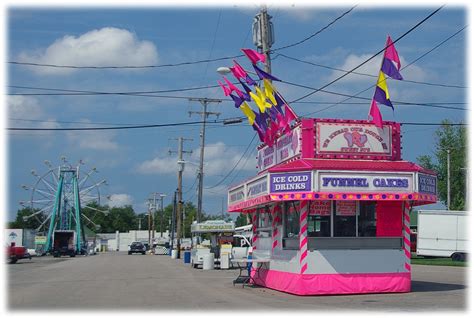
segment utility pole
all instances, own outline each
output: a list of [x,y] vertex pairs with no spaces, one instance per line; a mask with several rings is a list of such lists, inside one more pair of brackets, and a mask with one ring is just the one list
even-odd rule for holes
[[164,194],[160,194],[161,207],[160,220],[160,238],[163,238],[163,216],[164,212],[163,205],[163,200],[166,195]]
[[170,244],[171,256],[173,251],[174,243],[175,226],[177,203],[177,189],[174,193],[173,206],[173,211],[172,215],[170,231],[171,231],[171,242]]
[[[188,140],[192,141],[194,139],[187,139],[179,136],[178,141],[178,176],[177,203],[176,219],[177,225],[177,258],[180,259],[180,250],[181,228],[181,213],[183,201],[182,200],[182,174],[184,170],[185,162],[183,159],[183,153],[192,153],[192,151],[183,151],[183,144],[184,140]],[[173,151],[168,151],[171,153]]]
[[148,242],[150,246],[151,244],[151,207],[149,203],[148,205]]
[[450,184],[450,155],[451,149],[447,149],[447,209],[450,210],[450,196],[451,198],[450,191],[451,193]]
[[140,232],[141,228],[141,222],[142,218],[138,218],[139,223],[138,225],[138,229]]
[[[165,195],[158,192],[154,192],[150,194],[154,196],[148,199],[149,204],[149,208],[151,211],[152,215],[151,220],[152,218],[152,230],[151,241],[154,242],[156,228],[155,230],[156,225],[155,224],[157,208],[157,196],[161,196],[160,197],[162,201]],[[161,236],[162,238],[162,218],[163,216],[161,214],[161,222],[160,226]]]
[[200,136],[200,161],[198,173],[198,195],[197,214],[196,218],[198,223],[200,222],[200,216],[202,213],[202,207],[203,185],[203,177],[204,175],[203,168],[205,141],[205,131],[207,119],[208,115],[214,115],[217,117],[221,114],[217,112],[207,112],[207,105],[210,103],[219,103],[223,101],[221,99],[199,98],[189,98],[189,101],[199,101],[203,108],[203,112],[189,112],[189,114],[200,114],[203,119],[201,131]]
[[255,16],[253,26],[253,41],[257,48],[261,49],[262,53],[266,55],[265,72],[271,73],[271,68],[270,49],[274,42],[274,38],[273,25],[271,21],[272,16],[268,15],[266,6],[262,5],[260,13]]

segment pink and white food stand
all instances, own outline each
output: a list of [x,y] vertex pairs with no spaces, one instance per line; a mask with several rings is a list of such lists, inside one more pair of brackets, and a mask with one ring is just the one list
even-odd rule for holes
[[273,289],[299,295],[347,294],[409,292],[411,288],[409,210],[411,206],[436,202],[436,173],[401,159],[401,143],[400,124],[393,122],[384,122],[383,130],[368,121],[358,120],[302,119],[292,128],[291,132],[278,138],[273,147],[260,145],[257,156],[258,176],[228,189],[228,211],[250,213],[254,230],[253,245],[253,258],[271,260],[253,268],[252,274],[256,284]]

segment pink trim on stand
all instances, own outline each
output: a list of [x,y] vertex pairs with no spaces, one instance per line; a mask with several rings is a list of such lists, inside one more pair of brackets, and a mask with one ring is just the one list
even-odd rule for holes
[[256,208],[252,216],[252,229],[253,233],[252,240],[252,251],[254,252],[257,248],[256,246],[258,237],[257,232],[257,215],[258,211]]
[[307,248],[307,219],[308,213],[309,201],[300,201],[300,231],[299,235],[300,247],[300,274],[304,274],[308,267],[306,258],[308,253]]
[[272,247],[272,254],[274,249],[278,246],[278,236],[279,232],[278,231],[278,227],[280,220],[280,214],[281,208],[279,203],[275,203],[272,210],[272,242],[273,240]]
[[388,201],[397,201],[414,200],[418,204],[423,204],[436,202],[437,197],[433,195],[427,195],[414,192],[406,193],[397,193],[375,192],[366,193],[356,192],[290,192],[286,193],[270,194],[271,201],[303,200],[365,200]]
[[406,258],[405,263],[405,269],[409,272],[411,272],[411,256],[410,227],[410,217],[409,213],[410,209],[410,206],[408,201],[404,201],[406,202],[403,202],[403,218],[404,222],[403,226],[404,246],[404,250]]
[[411,277],[410,273],[382,273],[360,274],[301,274],[261,269],[256,276],[254,268],[251,274],[258,285],[288,293],[299,295],[326,295],[349,294],[384,293],[402,293],[411,291]]

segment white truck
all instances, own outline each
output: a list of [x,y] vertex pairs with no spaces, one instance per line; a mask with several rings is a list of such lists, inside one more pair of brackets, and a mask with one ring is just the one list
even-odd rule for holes
[[[215,257],[215,263],[220,264],[221,268],[227,268],[224,263],[231,265],[230,260],[247,258],[248,252],[251,247],[250,240],[244,235],[234,235],[235,227],[234,222],[227,222],[216,220],[199,223],[193,223],[191,226],[191,230],[193,237],[193,245],[191,251],[191,264],[193,268],[197,268],[198,266],[203,264],[204,255],[211,253],[214,253]],[[206,234],[209,239],[199,243],[197,237]],[[226,257],[225,262],[222,262],[222,257]]]
[[453,211],[419,210],[417,225],[418,229],[417,242],[417,255],[429,257],[450,257],[456,261],[465,261],[468,250],[468,240],[467,227],[468,217],[466,212],[462,211]]

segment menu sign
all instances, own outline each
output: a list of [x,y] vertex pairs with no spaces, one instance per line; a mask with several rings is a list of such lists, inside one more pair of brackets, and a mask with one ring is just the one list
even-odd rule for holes
[[329,216],[330,216],[331,212],[331,201],[327,200],[323,201],[312,201],[310,205],[309,215]]
[[264,194],[268,194],[268,188],[267,175],[265,175],[265,176],[256,180],[252,181],[247,184],[247,193],[246,198],[247,200],[253,198],[260,196]]
[[356,206],[356,201],[336,201],[336,215],[339,216],[355,216],[356,214],[356,210],[357,204]]
[[390,157],[392,154],[392,133],[390,125],[384,125],[383,129],[377,128],[374,124],[354,123],[338,123],[316,122],[316,156],[328,154],[345,155],[370,155]]

